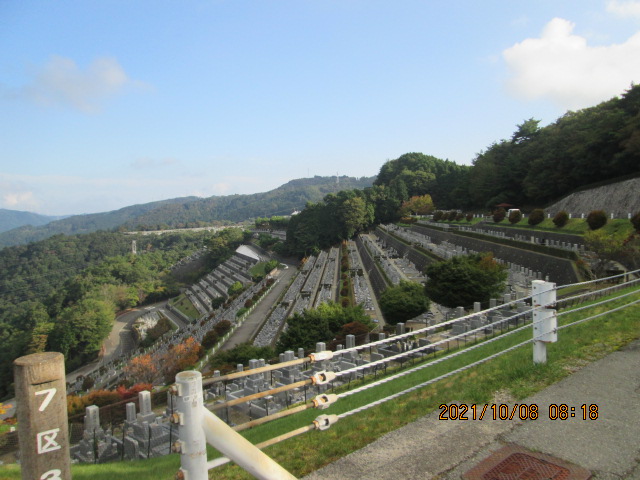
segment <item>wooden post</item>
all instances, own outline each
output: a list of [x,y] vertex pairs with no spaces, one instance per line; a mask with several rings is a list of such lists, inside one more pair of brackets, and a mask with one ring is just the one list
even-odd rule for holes
[[15,393],[17,404],[18,431],[21,456],[21,472],[23,480],[71,480],[64,358],[60,352],[45,352],[24,356],[14,360]]

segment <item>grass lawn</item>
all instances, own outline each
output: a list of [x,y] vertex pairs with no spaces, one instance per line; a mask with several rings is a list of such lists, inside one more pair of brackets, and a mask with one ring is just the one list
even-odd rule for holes
[[[553,223],[552,219],[546,219],[536,226],[532,226],[527,223],[529,219],[524,219],[514,225],[510,224],[507,219],[495,224],[496,226],[515,228],[522,228],[534,231],[547,231],[557,233],[563,233],[577,235],[583,235],[591,230],[585,219],[574,218],[569,220],[567,224],[561,228],[556,227]],[[613,236],[618,236],[624,238],[628,237],[635,230],[630,221],[625,219],[610,219],[605,226],[600,229],[608,235]]]
[[200,314],[190,300],[183,294],[170,301],[171,305],[182,312],[184,314],[193,319],[196,318],[196,319],[200,317]]
[[[577,235],[582,235],[591,230],[585,219],[576,218],[570,219],[564,227],[559,228],[553,223],[553,219],[546,218],[539,224],[535,226],[528,225],[528,218],[524,218],[516,224],[511,224],[506,218],[500,222],[496,223],[490,220],[485,224],[513,228],[521,228],[534,231],[547,231],[557,233],[563,233]],[[604,227],[600,228],[608,235],[626,238],[635,230],[630,221],[626,219],[609,219]],[[483,218],[474,218],[470,223],[465,220],[459,221],[446,221],[440,220],[439,223],[445,223],[453,225],[469,226],[478,223]]]
[[[640,336],[640,305],[636,305],[559,331],[557,343],[549,345],[547,349],[548,364],[535,366],[532,361],[532,345],[528,344],[492,360],[391,401],[343,419],[326,431],[314,431],[268,448],[266,452],[296,477],[300,477],[368,444],[379,437],[437,409],[439,404],[457,401],[468,403],[490,403],[497,391],[507,393],[516,400],[520,400],[569,375],[581,367],[614,351]],[[325,412],[310,410],[243,432],[254,444],[308,424],[321,413],[337,414],[346,412],[409,387],[423,382],[531,338],[531,328],[503,337],[428,368],[412,373],[356,395],[343,398]],[[116,478],[143,480],[172,478],[179,466],[179,456],[171,455],[166,457],[147,461],[125,462],[97,465],[74,465],[72,469],[74,479],[106,480]],[[559,325],[565,325],[639,299],[640,291],[636,286],[634,295],[599,306],[559,316]],[[248,479],[252,477],[234,464],[210,471],[209,478],[222,479]],[[20,479],[18,466],[0,467],[0,479]],[[358,379],[351,387],[361,386]]]

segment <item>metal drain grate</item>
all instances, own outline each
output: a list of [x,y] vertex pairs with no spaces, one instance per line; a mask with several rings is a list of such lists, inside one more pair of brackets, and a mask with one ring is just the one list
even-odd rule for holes
[[482,476],[482,480],[565,480],[569,478],[570,472],[569,470],[558,465],[521,453],[515,453],[508,457]]
[[464,480],[588,480],[591,476],[591,472],[579,466],[547,454],[531,451],[516,444],[508,444],[491,454],[462,476]]

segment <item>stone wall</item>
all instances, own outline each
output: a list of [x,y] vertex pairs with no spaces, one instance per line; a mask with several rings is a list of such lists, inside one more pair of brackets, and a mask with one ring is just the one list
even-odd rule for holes
[[494,256],[505,261],[518,264],[549,277],[549,281],[554,282],[560,285],[575,283],[578,279],[572,263],[568,260],[528,251],[473,238],[466,237],[421,226],[415,226],[411,229],[430,236],[435,243],[440,243],[446,241],[470,250],[481,252],[493,252]]
[[634,214],[640,211],[640,177],[612,184],[574,193],[550,206],[544,211],[553,215],[562,210],[572,213],[574,217],[584,213],[585,215],[594,210],[603,210],[609,214],[613,213],[615,218],[627,218],[628,213]]

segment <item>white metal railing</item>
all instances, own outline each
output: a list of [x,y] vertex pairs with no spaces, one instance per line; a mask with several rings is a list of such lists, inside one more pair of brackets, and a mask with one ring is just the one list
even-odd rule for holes
[[[532,284],[531,308],[517,313],[517,317],[532,318],[531,324],[525,321],[523,325],[455,352],[398,372],[354,389],[335,394],[320,394],[312,400],[303,404],[232,428],[203,406],[202,374],[192,371],[178,373],[173,392],[178,398],[177,411],[172,420],[180,425],[179,431],[180,439],[175,449],[181,452],[181,468],[178,475],[189,480],[207,479],[207,470],[233,461],[259,479],[290,479],[294,477],[259,449],[312,430],[325,430],[339,420],[381,404],[478,365],[533,342],[533,363],[540,364],[546,362],[546,344],[558,341],[558,330],[640,303],[640,298],[614,309],[558,327],[557,318],[567,312],[556,313],[558,287],[553,283],[535,279]],[[236,432],[278,418],[312,408],[324,409],[341,399],[392,381],[420,370],[425,369],[524,330],[530,327],[534,330],[531,338],[441,375],[361,406],[336,415],[320,415],[312,423],[257,445],[253,445]],[[361,371],[370,371],[378,365],[401,359],[456,339],[464,339],[489,327],[511,321],[512,317],[502,319],[425,346],[339,372],[321,372],[299,382],[234,400],[221,405],[216,405],[215,409],[250,400],[303,385],[323,385],[338,377]],[[289,366],[328,361],[345,353],[383,345],[411,335],[423,333],[510,305],[510,303],[421,329],[363,345],[334,352],[326,351],[281,363],[207,379],[204,385],[258,374]],[[206,442],[226,456],[209,462],[206,459]],[[616,286],[637,285],[640,281],[636,278]],[[613,298],[619,299],[639,292],[635,290]],[[631,272],[629,279],[640,272]],[[610,281],[621,276],[605,279]]]

